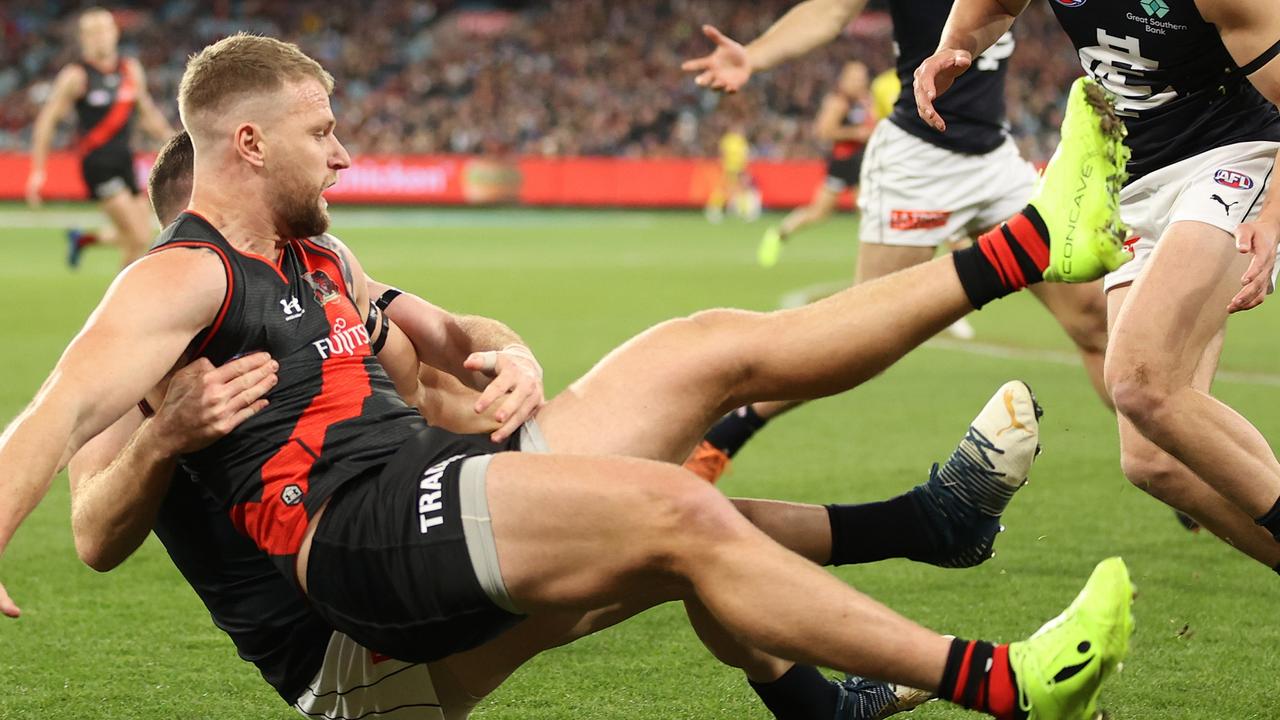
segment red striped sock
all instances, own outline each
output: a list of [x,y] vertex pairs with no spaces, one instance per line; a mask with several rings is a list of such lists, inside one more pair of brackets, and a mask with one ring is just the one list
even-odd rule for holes
[[1049,264],[1048,231],[1034,207],[1029,206],[1005,223],[981,236],[974,246],[952,253],[961,283],[976,310],[989,302],[1017,291],[1043,280],[1043,271]]
[[995,645],[980,641],[966,641],[957,638],[953,641],[942,680],[938,690],[938,696],[967,708],[990,714],[1000,720],[1022,720],[1026,715],[1019,709],[1015,674],[1009,661],[1008,645]]

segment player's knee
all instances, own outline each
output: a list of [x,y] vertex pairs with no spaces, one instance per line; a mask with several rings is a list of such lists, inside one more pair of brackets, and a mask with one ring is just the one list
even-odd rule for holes
[[655,537],[661,540],[656,561],[668,565],[682,575],[688,574],[691,564],[696,564],[705,551],[737,536],[743,529],[747,522],[727,498],[707,482],[685,470],[673,466],[664,470],[663,476],[650,484],[650,510],[653,514]]
[[1163,416],[1171,392],[1163,377],[1144,363],[1140,361],[1126,364],[1108,363],[1105,373],[1105,380],[1117,411],[1139,427],[1146,428],[1158,423]]
[[707,367],[730,382],[740,382],[748,376],[751,370],[751,363],[756,353],[743,351],[744,343],[759,332],[758,325],[765,316],[760,313],[735,309],[710,309],[697,312],[679,321],[683,329],[696,346],[705,350]]
[[1105,308],[1100,302],[1096,308],[1087,308],[1063,322],[1064,328],[1078,348],[1083,352],[1098,354],[1104,353],[1107,347],[1108,333]]

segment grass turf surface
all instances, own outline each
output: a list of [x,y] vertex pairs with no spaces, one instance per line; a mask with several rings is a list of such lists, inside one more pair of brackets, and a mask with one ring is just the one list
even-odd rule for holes
[[[1006,641],[1021,638],[1068,604],[1098,558],[1123,554],[1139,587],[1138,628],[1131,659],[1103,696],[1113,718],[1273,718],[1280,714],[1273,680],[1280,674],[1277,577],[1208,536],[1192,536],[1177,526],[1170,512],[1126,483],[1119,473],[1114,422],[1091,392],[1080,366],[1031,358],[994,358],[951,348],[925,347],[861,389],[806,407],[770,427],[745,449],[721,486],[726,493],[818,502],[875,500],[899,493],[923,479],[931,461],[944,459],[970,419],[998,384],[1014,376],[1029,381],[1047,411],[1042,427],[1045,450],[1028,485],[1013,502],[995,559],[975,570],[940,570],[897,561],[837,571],[840,577],[915,619],[944,632]],[[855,223],[845,216],[798,238],[772,272],[753,267],[754,243],[765,224],[710,226],[693,214],[525,212],[360,212],[336,209],[335,230],[357,251],[370,275],[414,291],[452,310],[500,317],[524,335],[546,367],[548,393],[558,391],[614,346],[658,320],[716,305],[770,310],[788,291],[848,277],[853,264]],[[118,571],[100,576],[78,563],[71,543],[66,484],[61,478],[0,561],[0,577],[27,614],[19,621],[0,620],[0,718],[296,718],[235,653],[153,539]],[[533,661],[477,710],[476,718],[764,718],[768,716],[737,672],[717,665],[696,641],[677,607],[664,607]],[[21,228],[31,219],[11,208],[0,211],[0,298],[0,418],[10,419],[31,396],[111,279],[114,253],[93,251],[74,275],[62,267],[62,235],[53,227]],[[1262,376],[1220,382],[1215,391],[1272,437],[1280,433],[1280,378],[1270,375],[1280,343],[1273,301],[1233,321],[1223,367]],[[982,342],[1069,352],[1064,334],[1028,296],[1004,301],[971,318]],[[931,704],[908,718],[959,718],[965,712]]]

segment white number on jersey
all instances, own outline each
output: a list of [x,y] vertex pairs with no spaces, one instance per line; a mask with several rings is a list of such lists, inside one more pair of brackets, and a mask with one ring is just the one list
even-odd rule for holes
[[1015,41],[1011,32],[1005,32],[998,41],[979,56],[975,65],[976,69],[980,71],[998,71],[1000,61],[1008,59],[1013,53],[1015,46]]
[[1167,86],[1158,91],[1149,85],[1138,84],[1151,73],[1159,69],[1159,62],[1142,56],[1139,38],[1112,36],[1098,28],[1098,45],[1081,49],[1079,53],[1082,64],[1088,74],[1116,96],[1117,114],[1135,118],[1139,112],[1161,106],[1177,97],[1176,91]]

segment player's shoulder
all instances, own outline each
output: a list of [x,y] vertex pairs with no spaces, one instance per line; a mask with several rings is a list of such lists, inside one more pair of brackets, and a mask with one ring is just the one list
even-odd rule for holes
[[74,62],[69,62],[60,69],[55,79],[55,88],[60,86],[66,88],[79,92],[84,90],[87,86],[88,80],[88,73],[86,68],[82,63]]
[[350,252],[349,248],[336,236],[330,233],[326,232],[308,238],[309,241],[316,245],[340,254],[345,254]]

